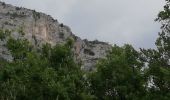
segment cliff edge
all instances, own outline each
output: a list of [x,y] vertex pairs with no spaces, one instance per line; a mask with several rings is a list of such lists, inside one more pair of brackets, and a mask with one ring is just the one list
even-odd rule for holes
[[[69,27],[61,23],[54,19],[49,15],[47,15],[43,13],[37,12],[35,10],[25,9],[27,8],[16,7],[9,4],[6,4],[2,2],[0,2],[0,29],[7,29],[11,31],[12,33],[11,32],[12,37],[17,38],[25,38],[29,40],[35,47],[41,46],[43,44],[48,43],[52,45],[65,43],[68,38],[73,38],[75,42],[74,41],[74,45],[73,49],[76,61],[82,64],[82,69],[88,71],[92,70],[94,69],[94,65],[97,63],[98,59],[103,58],[105,57],[107,52],[111,49],[111,45],[107,43],[98,41],[97,40],[93,41],[83,40],[81,38],[74,35]],[[6,42],[0,40],[0,59],[9,60],[7,61],[12,61],[13,59],[10,53],[6,47],[6,45],[5,47]],[[21,33],[25,33],[23,34],[21,36]]]

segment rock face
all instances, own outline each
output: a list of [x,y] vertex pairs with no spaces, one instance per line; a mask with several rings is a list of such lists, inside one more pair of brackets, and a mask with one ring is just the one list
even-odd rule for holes
[[[36,46],[40,46],[45,43],[49,43],[53,45],[60,43],[65,43],[67,39],[71,37],[75,40],[73,51],[74,51],[76,61],[81,62],[82,64],[82,69],[86,70],[87,71],[93,70],[94,66],[100,57],[101,58],[102,58],[106,56],[106,52],[111,49],[111,45],[108,44],[103,42],[95,41],[82,40],[82,39],[78,37],[73,34],[68,26],[64,25],[51,17],[51,16],[31,10],[25,8],[21,8],[0,2],[0,28],[3,29],[7,29],[11,31],[12,31],[12,35],[14,38],[18,38],[22,37],[27,39],[33,44]],[[10,53],[5,46],[5,41],[0,41],[0,59],[4,59],[10,61],[12,61],[12,57],[11,57]],[[20,33],[26,33],[24,34],[20,35],[22,34]]]

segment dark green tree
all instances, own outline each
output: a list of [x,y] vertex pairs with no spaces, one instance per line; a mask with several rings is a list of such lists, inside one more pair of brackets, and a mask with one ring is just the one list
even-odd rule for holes
[[142,85],[143,82],[141,81],[142,79],[139,68],[142,64],[142,63],[137,60],[139,60],[138,55],[139,55],[137,51],[131,46],[130,45],[126,45],[122,47],[119,47],[115,45],[112,49],[112,50],[108,55],[106,59],[102,59],[97,65],[97,70],[89,76],[91,93],[95,95],[96,96],[98,100],[118,100],[116,99],[124,100],[129,99],[129,100],[133,99],[135,100],[141,98],[141,97],[143,94],[144,89]]
[[27,40],[23,39],[18,39],[10,38],[7,42],[7,46],[12,55],[14,59],[12,62],[9,62],[3,61],[3,63],[0,63],[1,67],[0,74],[0,99],[3,100],[91,100],[92,96],[88,93],[84,85],[85,81],[83,77],[84,73],[80,69],[80,68],[74,61],[74,60],[70,46],[67,46],[71,43],[66,43],[66,45],[56,45],[55,47],[51,47],[51,46],[47,44],[43,46],[41,50],[39,50],[43,52],[37,52],[36,48],[33,48],[33,47]]
[[[146,89],[148,90],[148,94],[146,97],[147,99],[158,100],[168,100],[170,97],[170,23],[169,25],[170,17],[170,10],[169,8],[170,2],[169,0],[165,0],[166,2],[165,7],[164,5],[164,10],[162,11],[158,14],[158,18],[155,20],[161,22],[162,24],[161,28],[162,30],[159,34],[159,36],[156,41],[156,43],[157,49],[152,49],[144,50],[146,49],[141,49],[141,52],[144,54],[141,56],[143,60],[147,65],[145,69],[146,83],[147,85]],[[150,85],[150,86],[148,85],[149,83]]]

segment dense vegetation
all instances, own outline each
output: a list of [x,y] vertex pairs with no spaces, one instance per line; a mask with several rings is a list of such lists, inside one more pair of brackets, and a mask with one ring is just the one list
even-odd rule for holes
[[105,59],[101,59],[96,66],[97,70],[90,72],[83,72],[80,67],[74,60],[74,56],[72,52],[73,40],[69,38],[66,43],[62,45],[57,45],[52,48],[50,44],[46,44],[39,48],[35,48],[32,44],[25,39],[21,38],[19,39],[15,39],[10,36],[10,30],[0,30],[0,41],[7,41],[7,47],[10,51],[13,57],[13,61],[10,62],[0,59],[0,100],[169,100],[170,98],[170,31],[170,27],[169,23],[170,17],[170,10],[169,8],[170,0],[166,0],[166,4],[164,7],[164,11],[162,11],[158,14],[158,18],[155,20],[162,22],[162,32],[160,32],[155,44],[157,47],[157,49],[140,49],[140,51],[136,51],[132,46],[127,44],[122,47],[115,45],[112,48]]
[[1,63],[0,78],[0,99],[3,100],[53,100],[60,99],[58,100],[79,99],[83,99],[89,94],[87,94],[84,86],[83,73],[80,69],[74,62],[70,48],[71,47],[67,45],[69,44],[60,45],[56,45],[56,46],[52,48],[49,44],[44,45],[41,49],[39,53],[34,49],[28,41],[23,39],[18,39],[16,40],[12,38],[9,38],[7,42],[7,46],[11,53],[14,59],[12,62],[5,62]]

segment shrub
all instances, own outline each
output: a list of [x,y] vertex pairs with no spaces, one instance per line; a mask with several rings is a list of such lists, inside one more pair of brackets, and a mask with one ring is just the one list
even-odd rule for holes
[[63,23],[62,23],[58,26],[63,27],[64,27]]
[[18,10],[22,9],[19,7],[14,8],[17,10]]
[[32,14],[33,12],[33,17],[35,20],[36,22],[39,18],[40,20],[40,13],[35,11],[34,9],[33,11]]
[[5,38],[11,34],[12,33],[8,30],[4,30],[0,29],[0,40],[4,40]]
[[23,27],[19,27],[18,32],[19,34],[23,36],[24,34],[25,36],[25,33]]

